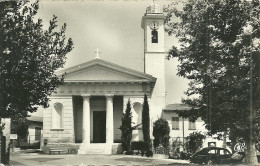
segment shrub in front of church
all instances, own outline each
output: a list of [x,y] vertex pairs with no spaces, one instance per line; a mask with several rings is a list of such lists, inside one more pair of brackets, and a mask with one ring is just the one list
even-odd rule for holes
[[159,146],[160,144],[165,148],[167,148],[169,145],[169,137],[170,139],[169,135],[170,129],[167,121],[163,119],[159,119],[154,122],[153,130],[154,142],[154,146],[155,148]]
[[126,152],[125,150],[125,155],[133,155],[134,154],[133,150],[127,150]]
[[132,125],[132,120],[131,105],[130,100],[128,100],[127,107],[125,113],[123,113],[122,120],[122,124],[119,129],[121,130],[121,137],[122,147],[123,151],[127,151],[130,150],[130,144],[132,137],[132,131],[133,129],[131,125]]
[[145,155],[143,154],[147,154],[145,153],[150,150],[149,148],[150,144],[146,142],[142,141],[134,141],[136,142],[132,142],[131,145],[131,150],[135,151],[134,152],[134,154],[139,155],[140,153],[143,157]]
[[152,157],[153,155],[153,151],[149,149],[148,149],[145,154],[147,158],[148,157]]
[[150,136],[150,123],[149,110],[149,106],[147,98],[147,96],[145,93],[143,106],[142,117],[142,121],[143,137],[145,143],[146,141],[149,145],[151,143]]

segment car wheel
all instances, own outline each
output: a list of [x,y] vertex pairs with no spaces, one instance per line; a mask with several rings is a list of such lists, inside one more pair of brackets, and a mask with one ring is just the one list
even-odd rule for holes
[[214,164],[214,161],[211,159],[210,158],[207,162],[207,166],[208,165]]

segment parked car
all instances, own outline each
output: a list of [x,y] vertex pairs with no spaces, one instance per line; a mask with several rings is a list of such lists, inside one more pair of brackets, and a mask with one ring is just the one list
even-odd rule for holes
[[232,155],[229,150],[225,149],[226,148],[214,147],[206,147],[208,148],[204,148],[191,156],[190,161],[190,162],[195,163],[203,164],[207,164],[222,163],[222,161],[225,162],[225,160],[229,160],[230,159]]
[[226,158],[220,159],[219,164],[232,164],[230,163],[234,164],[232,163],[238,163],[242,162],[242,161],[245,157],[245,153],[243,152],[237,152],[233,154],[232,155],[230,158]]

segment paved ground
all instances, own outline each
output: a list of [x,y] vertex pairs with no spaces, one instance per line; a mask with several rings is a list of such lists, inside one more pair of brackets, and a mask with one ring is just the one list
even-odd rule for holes
[[184,160],[161,159],[150,158],[138,156],[118,155],[50,155],[46,154],[28,153],[12,153],[10,156],[10,165],[19,166],[25,165],[32,166],[43,165],[50,166],[54,166],[58,165],[62,166],[71,165],[75,166],[96,165],[115,165],[119,166],[126,165],[161,165],[191,165],[188,161]]
[[[10,154],[10,165],[17,166],[39,166],[37,165],[45,166],[86,166],[107,165],[126,166],[124,165],[134,166],[151,165],[149,166],[156,165],[162,166],[165,165],[174,165],[178,166],[195,165],[197,164],[192,164],[187,160],[162,159],[158,155],[152,158],[138,156],[124,155],[80,155],[64,154],[60,155],[58,154],[54,155],[35,153],[35,150],[28,150],[24,151],[21,151]],[[242,163],[236,166],[245,166]]]

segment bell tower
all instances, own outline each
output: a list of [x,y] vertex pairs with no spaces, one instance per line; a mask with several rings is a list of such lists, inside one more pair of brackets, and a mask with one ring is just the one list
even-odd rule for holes
[[164,26],[165,17],[161,11],[159,6],[154,3],[147,7],[146,12],[142,18],[142,25],[141,25],[144,30],[144,72],[153,76],[157,78],[157,79],[151,98],[150,107],[154,122],[158,117],[161,117],[162,110],[165,106],[165,57],[164,36],[165,33]]

